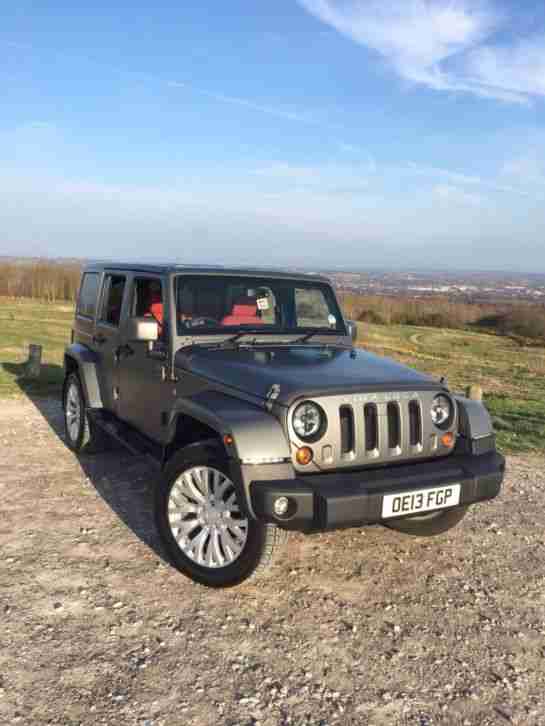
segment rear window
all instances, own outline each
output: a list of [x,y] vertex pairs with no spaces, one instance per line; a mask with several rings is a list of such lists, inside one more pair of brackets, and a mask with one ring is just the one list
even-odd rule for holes
[[93,318],[95,315],[97,301],[99,282],[99,277],[98,273],[85,273],[82,280],[77,310],[78,314]]
[[103,307],[100,320],[118,328],[120,320],[125,286],[125,277],[123,276],[109,274],[106,278],[104,286],[105,291],[104,298]]

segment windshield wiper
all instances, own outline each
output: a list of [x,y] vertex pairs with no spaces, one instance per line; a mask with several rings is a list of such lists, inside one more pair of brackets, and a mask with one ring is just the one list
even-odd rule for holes
[[[336,331],[326,331],[322,329],[310,331],[302,336],[292,341],[292,344],[299,344],[308,342],[312,338],[317,335],[330,335],[335,338],[335,334],[339,336],[343,334]],[[346,347],[352,347],[340,342],[336,342],[322,341],[318,344],[325,347],[332,346],[345,348]]]
[[[252,329],[247,329],[249,330],[241,331],[229,337],[219,340],[192,341],[187,347],[219,348],[240,347],[236,345],[241,339],[248,335],[255,335],[259,332],[263,332]],[[246,345],[251,345],[256,342],[255,338],[246,341]]]

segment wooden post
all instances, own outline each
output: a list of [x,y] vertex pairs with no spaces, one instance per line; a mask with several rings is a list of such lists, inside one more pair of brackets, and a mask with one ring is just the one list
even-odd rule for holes
[[28,358],[25,371],[26,377],[35,379],[40,377],[42,354],[42,345],[30,344]]
[[466,395],[468,399],[479,401],[483,401],[483,391],[481,386],[477,384],[473,384],[468,387],[466,391]]

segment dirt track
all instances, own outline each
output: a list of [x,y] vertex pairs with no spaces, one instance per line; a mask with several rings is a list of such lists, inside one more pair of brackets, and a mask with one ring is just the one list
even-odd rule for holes
[[152,473],[143,461],[116,450],[99,457],[78,459],[63,445],[57,401],[0,401],[0,474],[2,563],[0,570],[0,724],[238,724],[385,724],[545,724],[545,469],[543,459],[517,458],[509,461],[509,475],[501,498],[475,509],[453,533],[435,540],[411,539],[379,527],[304,538],[294,537],[270,579],[228,591],[211,591],[195,586],[165,563],[155,537],[151,514]]

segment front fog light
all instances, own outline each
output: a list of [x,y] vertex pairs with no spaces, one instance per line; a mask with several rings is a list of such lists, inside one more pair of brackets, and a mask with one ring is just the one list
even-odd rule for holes
[[274,511],[277,516],[281,517],[286,515],[288,511],[289,507],[289,501],[287,497],[281,496],[276,499],[274,503]]

